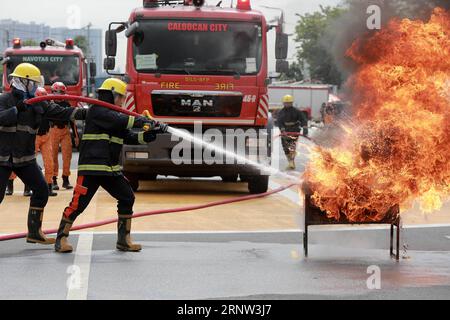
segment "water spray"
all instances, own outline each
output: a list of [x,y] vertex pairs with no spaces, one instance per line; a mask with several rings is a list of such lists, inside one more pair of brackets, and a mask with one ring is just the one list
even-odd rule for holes
[[[269,165],[265,165],[247,158],[236,153],[206,142],[186,132],[169,126],[168,131],[171,134],[180,138],[185,139],[198,146],[201,146],[214,151],[224,156],[228,156],[241,163],[249,165],[269,175],[276,175],[294,181],[298,182],[299,177],[288,174],[274,168]],[[93,105],[96,105],[131,116],[138,117],[146,116],[122,108],[118,106],[99,100],[85,97],[69,95],[49,95],[45,96],[37,97],[26,101],[27,104],[34,104],[46,101],[70,101],[81,102]]]

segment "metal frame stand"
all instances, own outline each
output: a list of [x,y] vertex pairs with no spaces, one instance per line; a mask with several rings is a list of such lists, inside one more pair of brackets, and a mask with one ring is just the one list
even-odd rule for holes
[[[308,248],[309,244],[309,227],[316,225],[350,225],[355,224],[346,219],[345,215],[341,215],[340,221],[328,218],[325,212],[323,212],[312,204],[311,197],[305,192],[305,230],[303,236],[303,242],[304,254],[307,259],[309,252]],[[390,256],[394,259],[398,261],[400,260],[400,241],[401,225],[400,210],[399,206],[395,206],[390,209],[383,220],[378,222],[371,222],[359,223],[366,225],[370,224],[377,225],[390,225]],[[394,250],[394,236],[396,240],[395,247],[395,253]],[[396,229],[396,234],[394,235],[394,229]]]

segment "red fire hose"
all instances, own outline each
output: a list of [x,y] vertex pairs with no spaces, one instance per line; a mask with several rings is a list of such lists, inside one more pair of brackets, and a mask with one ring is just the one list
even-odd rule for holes
[[[219,201],[198,205],[189,206],[185,207],[168,209],[163,209],[140,213],[134,214],[133,219],[150,216],[172,213],[175,213],[193,211],[213,207],[229,204],[267,197],[277,193],[279,193],[290,188],[299,185],[296,183],[292,183],[292,184],[282,187],[263,194],[246,196]],[[76,231],[95,228],[115,223],[119,220],[116,218],[113,218],[106,220],[78,226],[72,228],[71,231]],[[0,236],[0,242],[19,239],[26,238],[27,233],[20,233],[8,235]],[[52,229],[44,231],[45,234],[53,234],[57,233],[58,229]]]
[[[102,101],[95,99],[80,96],[66,95],[46,95],[48,96],[43,96],[30,99],[25,102],[28,104],[34,104],[45,101],[49,101],[53,100],[55,101],[59,101],[63,100],[68,101],[82,102],[90,104],[97,105],[119,112],[131,116],[136,116],[134,117],[143,116],[137,113],[127,110],[115,105]],[[282,136],[300,136],[311,141],[313,141],[312,139],[300,133],[296,132],[285,132],[273,138],[278,138]]]
[[30,99],[25,102],[28,104],[34,104],[45,101],[52,101],[50,100],[59,101],[69,101],[82,102],[90,104],[97,105],[128,115],[137,117],[142,115],[137,113],[127,110],[115,105],[111,104],[95,99],[80,96],[66,95],[46,95],[48,96],[43,96]]

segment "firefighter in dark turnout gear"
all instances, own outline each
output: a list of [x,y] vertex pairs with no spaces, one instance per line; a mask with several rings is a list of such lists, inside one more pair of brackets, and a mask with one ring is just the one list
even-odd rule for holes
[[[289,162],[287,170],[295,170],[295,160],[297,153],[297,145],[300,133],[303,129],[303,135],[308,136],[308,120],[304,113],[293,106],[294,100],[292,96],[286,95],[283,99],[283,109],[279,111],[277,118],[277,126],[279,127],[282,134],[282,146]],[[291,135],[288,133],[294,133]]]
[[32,189],[28,219],[28,230],[27,243],[54,244],[56,239],[46,238],[41,229],[44,209],[48,201],[49,193],[48,186],[42,173],[36,162],[35,145],[36,135],[43,118],[59,120],[68,120],[76,118],[82,120],[86,114],[83,109],[65,109],[53,104],[44,103],[33,105],[27,105],[26,100],[34,97],[39,84],[43,82],[40,70],[32,64],[23,63],[17,66],[14,72],[10,75],[11,79],[12,92],[0,95],[0,203],[2,202],[10,175],[14,171],[21,180]]
[[[38,130],[35,143],[36,149],[36,154],[41,152],[43,160],[45,171],[45,178],[49,186],[49,197],[54,197],[58,195],[53,190],[52,178],[53,174],[53,170],[52,145],[49,133],[50,129],[50,124],[47,118],[43,118]],[[13,185],[16,175],[13,173],[11,176],[7,186],[6,195],[12,195],[14,190]],[[39,87],[35,94],[36,97],[49,95],[44,87]],[[25,184],[24,196],[31,197],[32,194],[30,188]]]
[[[155,140],[156,134],[167,132],[167,126],[144,117],[135,118],[100,106],[92,105],[89,110],[87,115],[84,133],[81,140],[77,183],[71,203],[65,210],[59,228],[55,248],[56,252],[65,253],[72,252],[73,248],[68,242],[69,232],[75,220],[87,207],[97,191],[101,187],[118,200],[118,212],[119,216],[117,250],[137,252],[142,249],[140,245],[133,244],[130,237],[133,208],[135,198],[131,187],[127,179],[123,176],[119,162],[123,144],[133,145],[146,144]],[[123,106],[126,95],[126,83],[118,79],[107,79],[99,90],[99,100],[119,106]],[[132,128],[141,129],[145,128],[149,131],[133,132]]]

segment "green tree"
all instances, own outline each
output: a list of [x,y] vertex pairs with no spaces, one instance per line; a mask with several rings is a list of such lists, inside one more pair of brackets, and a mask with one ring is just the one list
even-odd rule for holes
[[307,64],[310,70],[311,80],[336,85],[341,85],[343,81],[343,77],[333,58],[325,46],[323,42],[324,37],[330,25],[344,13],[345,9],[341,7],[325,7],[321,6],[319,11],[312,13],[301,15],[296,27],[296,40],[300,45],[298,53],[298,65],[303,67]]
[[289,71],[286,73],[281,74],[280,79],[281,81],[290,80],[300,81],[304,79],[302,70],[301,65],[297,62],[292,62],[289,67]]
[[22,44],[24,46],[31,46],[31,47],[35,46],[39,46],[39,43],[36,41],[32,39],[26,39],[28,40],[24,40]]
[[75,45],[79,47],[84,53],[86,55],[88,55],[90,51],[90,47],[87,38],[84,36],[80,35],[75,37],[74,40]]

